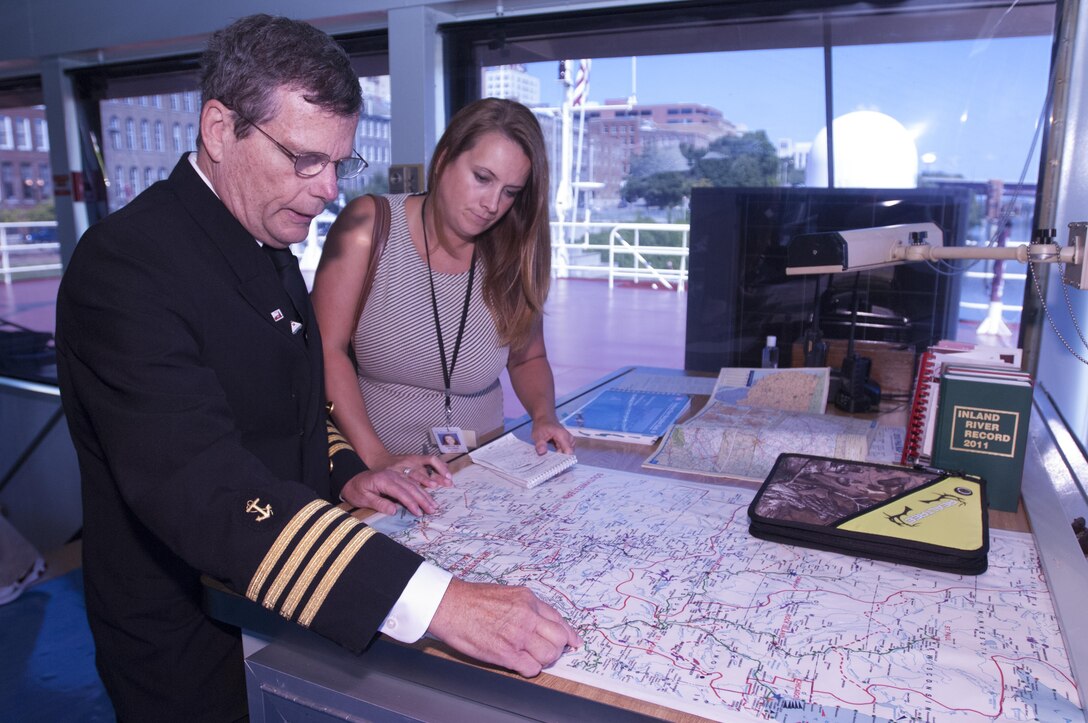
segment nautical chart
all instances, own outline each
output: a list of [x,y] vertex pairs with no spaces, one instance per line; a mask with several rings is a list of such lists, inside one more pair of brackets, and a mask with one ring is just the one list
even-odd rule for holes
[[707,404],[695,415],[684,423],[672,426],[643,465],[651,469],[702,473],[708,475],[762,481],[771,470],[781,451],[801,452],[813,455],[862,460],[870,458],[870,447],[877,435],[877,423],[825,414],[829,377],[829,368],[763,369],[739,368],[721,368]]
[[827,367],[814,368],[776,369],[727,367],[720,370],[711,395],[712,401],[732,405],[758,407],[816,414],[823,414],[826,410],[830,373]]
[[646,466],[665,470],[698,472],[703,474],[761,481],[769,474],[781,451],[865,461],[869,454],[869,441],[877,427],[876,423],[844,416],[781,411],[777,409],[736,406],[711,399],[697,416],[682,424],[673,426],[645,462]]
[[436,563],[469,580],[527,585],[564,614],[581,632],[584,648],[566,654],[547,672],[713,719],[781,721],[892,721],[1079,720],[1079,704],[1053,608],[1030,534],[996,532],[992,537],[988,573],[975,577],[952,575],[760,541],[746,534],[752,491],[579,466],[534,489],[524,491],[473,464],[456,474],[456,487],[434,491],[442,512],[420,520],[385,518],[374,525]]

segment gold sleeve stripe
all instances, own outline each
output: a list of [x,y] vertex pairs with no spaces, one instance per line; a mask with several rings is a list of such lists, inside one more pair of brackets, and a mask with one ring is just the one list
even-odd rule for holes
[[309,627],[325,601],[329,593],[349,563],[368,540],[376,533],[372,527],[363,527],[341,552],[321,580],[317,588],[311,596],[309,601],[298,618],[297,622],[304,627]]
[[340,523],[337,527],[324,541],[309,561],[293,585],[291,590],[281,606],[279,613],[284,617],[290,619],[293,615],[301,599],[321,570],[326,567],[330,556],[352,529],[361,524],[356,518],[349,517]]
[[331,437],[336,436],[341,436],[342,438],[342,433],[340,431],[331,420],[327,420],[326,425],[327,434]]
[[351,450],[353,449],[348,443],[344,442],[338,442],[329,446],[329,451],[328,453],[330,458],[341,451],[346,450]]
[[255,602],[268,576],[286,547],[306,522],[322,508],[331,507],[326,501],[316,499],[297,512],[277,537],[273,544],[258,567],[246,591],[246,597]]
[[294,546],[289,556],[270,586],[261,604],[268,609],[274,609],[283,591],[308,555],[315,542],[336,519],[344,517],[345,513],[341,510],[334,507],[326,511],[321,517],[311,524],[301,540]]

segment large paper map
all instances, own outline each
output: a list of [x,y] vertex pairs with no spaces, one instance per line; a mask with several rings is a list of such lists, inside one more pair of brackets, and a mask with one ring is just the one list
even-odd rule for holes
[[783,411],[775,409],[736,406],[711,400],[696,416],[682,424],[673,426],[644,464],[649,467],[665,470],[698,472],[703,474],[761,481],[769,474],[781,451],[864,461],[869,455],[869,439],[875,432],[877,423],[848,417]]
[[442,512],[420,520],[385,518],[374,525],[436,563],[470,580],[526,585],[561,611],[582,633],[584,648],[566,654],[547,672],[713,719],[783,721],[891,721],[1080,720],[1080,704],[1031,535],[999,532],[992,536],[988,573],[975,577],[956,576],[761,541],[747,535],[747,513],[752,491],[579,466],[537,488],[524,491],[473,464],[456,474],[456,487],[435,491]]
[[703,473],[707,475],[762,481],[771,470],[781,451],[849,459],[863,460],[870,457],[870,445],[876,435],[877,424],[843,416],[825,415],[829,381],[829,368],[767,369],[728,367],[721,369],[707,404],[688,421],[670,428],[644,465],[652,469]]
[[826,367],[814,368],[774,369],[726,367],[721,369],[710,396],[712,401],[731,405],[757,407],[815,414],[825,413],[829,386],[830,369]]

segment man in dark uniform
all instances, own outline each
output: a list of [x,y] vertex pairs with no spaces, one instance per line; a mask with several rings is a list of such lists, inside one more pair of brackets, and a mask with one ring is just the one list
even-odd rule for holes
[[434,511],[434,502],[409,471],[366,471],[357,455],[326,424],[321,343],[307,297],[293,292],[302,279],[288,245],[304,240],[312,219],[337,195],[337,179],[357,174],[366,165],[352,147],[361,101],[358,81],[345,54],[329,37],[304,23],[253,15],[213,35],[204,57],[199,150],[182,158],[170,176],[85,233],[74,254],[58,294],[58,365],[62,399],[83,475],[83,557],[88,616],[96,643],[98,668],[121,720],[235,720],[247,715],[239,630],[210,619],[201,608],[201,572],[276,613],[359,652],[379,630],[407,642],[429,632],[459,651],[531,676],[580,640],[558,613],[523,588],[464,583],[336,508],[341,499],[361,507],[380,496],[395,498],[415,513]]

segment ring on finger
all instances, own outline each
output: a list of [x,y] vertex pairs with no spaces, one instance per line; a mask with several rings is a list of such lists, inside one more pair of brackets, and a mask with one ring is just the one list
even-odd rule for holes
[[406,467],[402,470],[402,474],[407,475],[405,476],[410,475],[411,471],[412,471],[410,467]]

